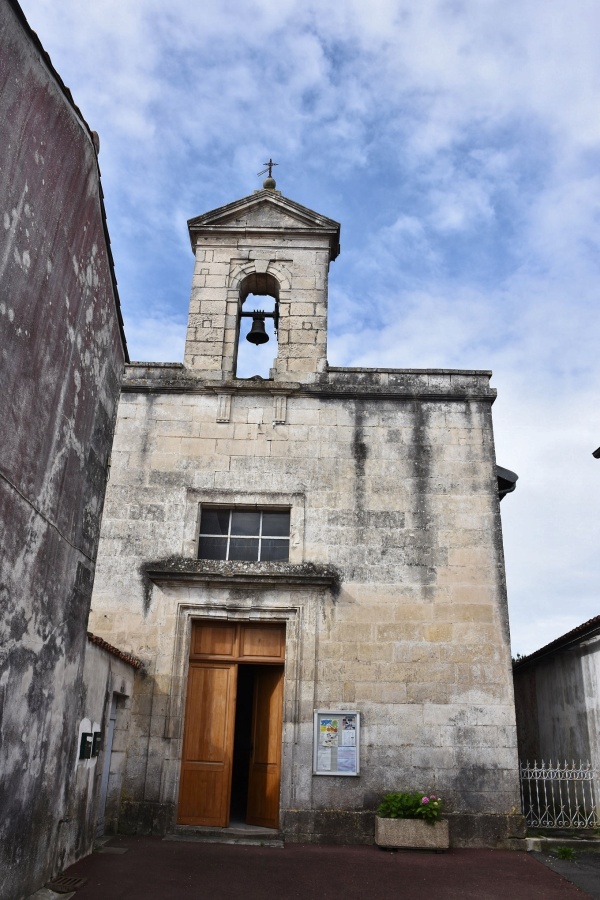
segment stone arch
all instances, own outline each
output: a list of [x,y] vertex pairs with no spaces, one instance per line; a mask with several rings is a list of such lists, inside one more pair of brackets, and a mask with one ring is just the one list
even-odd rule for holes
[[237,262],[231,267],[228,284],[229,291],[236,291],[239,287],[240,282],[249,274],[255,271],[253,263],[245,261],[243,262]]
[[234,291],[238,291],[242,282],[251,275],[269,275],[277,281],[278,285],[278,291],[289,291],[291,288],[291,275],[287,267],[275,261],[257,260],[248,260],[250,261],[238,262],[232,267],[229,277],[229,290]]
[[[281,285],[275,273],[267,270],[271,266],[267,260],[252,260],[236,269],[230,280],[230,299],[236,299],[237,317],[235,333],[235,345],[233,355],[233,373],[238,375],[238,368],[239,356],[241,352],[247,363],[250,357],[241,348],[246,346],[242,338],[242,322],[247,321],[243,315],[243,305],[249,295],[272,298],[274,316],[268,315],[276,328],[272,329],[267,323],[267,328],[275,342],[275,349],[272,342],[269,346],[270,351],[274,351],[273,356],[277,356],[279,350],[278,331],[279,301],[281,290]],[[263,350],[257,354],[260,374],[265,375],[265,370],[272,368],[265,361]],[[256,348],[250,352],[254,353]]]
[[267,273],[273,275],[277,280],[279,282],[280,292],[289,291],[291,290],[291,274],[287,268],[280,263],[270,262],[267,268]]
[[272,274],[268,272],[259,272],[255,271],[249,273],[241,280],[239,288],[240,305],[242,305],[249,294],[253,294],[261,296],[272,296],[278,303],[280,291],[280,284],[277,278]]

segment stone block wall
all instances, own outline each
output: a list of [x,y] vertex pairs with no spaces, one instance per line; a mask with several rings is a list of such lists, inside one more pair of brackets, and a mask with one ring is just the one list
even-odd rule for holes
[[[496,485],[489,373],[332,369],[319,385],[288,385],[283,406],[274,382],[210,385],[174,367],[129,367],[119,411],[91,621],[91,629],[142,658],[149,674],[134,699],[132,732],[127,754],[127,829],[161,830],[173,825],[178,785],[190,620],[199,617],[285,621],[287,627],[281,824],[289,840],[372,840],[373,810],[384,791],[422,788],[442,794],[453,817],[455,844],[498,845],[520,823],[514,715],[500,521]],[[291,506],[290,564],[200,563],[195,560],[201,503]],[[312,718],[314,708],[359,709],[362,715],[361,775],[357,778],[312,775]],[[218,393],[226,388],[229,402],[221,405]],[[315,583],[318,572],[336,575]]]

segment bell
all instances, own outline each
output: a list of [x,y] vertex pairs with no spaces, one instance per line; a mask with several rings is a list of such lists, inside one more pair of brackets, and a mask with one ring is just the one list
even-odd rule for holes
[[247,335],[246,339],[250,342],[256,345],[264,344],[269,341],[269,337],[265,330],[264,317],[262,314],[253,316],[252,328]]

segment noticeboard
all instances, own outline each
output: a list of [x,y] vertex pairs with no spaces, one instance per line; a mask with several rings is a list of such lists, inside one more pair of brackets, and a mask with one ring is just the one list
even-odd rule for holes
[[324,710],[314,710],[313,766],[313,774],[318,775],[347,776],[358,776],[360,769],[360,713],[356,711]]

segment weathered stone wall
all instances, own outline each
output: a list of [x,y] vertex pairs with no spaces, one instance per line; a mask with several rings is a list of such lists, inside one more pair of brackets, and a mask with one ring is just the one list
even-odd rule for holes
[[[128,736],[131,701],[136,668],[107,650],[87,640],[82,685],[81,719],[76,723],[75,732],[77,740],[76,751],[70,758],[71,776],[67,795],[61,838],[64,849],[63,867],[92,852],[99,819],[107,818],[107,833],[114,829],[114,822],[121,799],[125,754],[124,747]],[[110,757],[110,772],[105,810],[99,809],[102,776],[108,751],[107,740],[111,702],[114,694],[117,698],[117,719]],[[101,733],[101,750],[99,755],[79,760],[79,746],[81,733]]]
[[566,649],[562,649],[536,660],[522,663],[515,669],[514,680],[519,754],[522,761],[569,762],[589,761],[594,769],[600,769],[600,713],[598,697],[600,681],[600,637],[596,636]]
[[0,128],[3,134],[0,179],[2,246],[0,253],[0,320],[2,453],[0,460],[0,521],[3,535],[0,565],[0,700],[1,720],[0,765],[0,897],[16,900],[37,888],[65,859],[64,821],[75,758],[87,621],[114,418],[125,353],[101,200],[98,165],[91,135],[14,2],[0,4]]
[[[453,816],[453,844],[498,845],[518,822],[516,742],[500,521],[496,485],[489,373],[331,369],[318,385],[288,385],[285,401],[274,382],[233,381],[212,387],[179,366],[130,366],[121,399],[103,527],[91,623],[92,630],[143,658],[149,675],[135,697],[125,779],[128,793],[121,828],[160,832],[173,824],[178,785],[190,620],[195,616],[286,621],[287,628],[282,799],[282,824],[289,840],[372,841],[373,809],[386,790],[428,788],[442,794]],[[201,503],[288,503],[291,508],[290,564],[195,563]],[[312,776],[312,716],[317,707],[361,710],[362,716],[361,775],[357,778]],[[313,564],[311,577],[300,577],[301,564]]]

